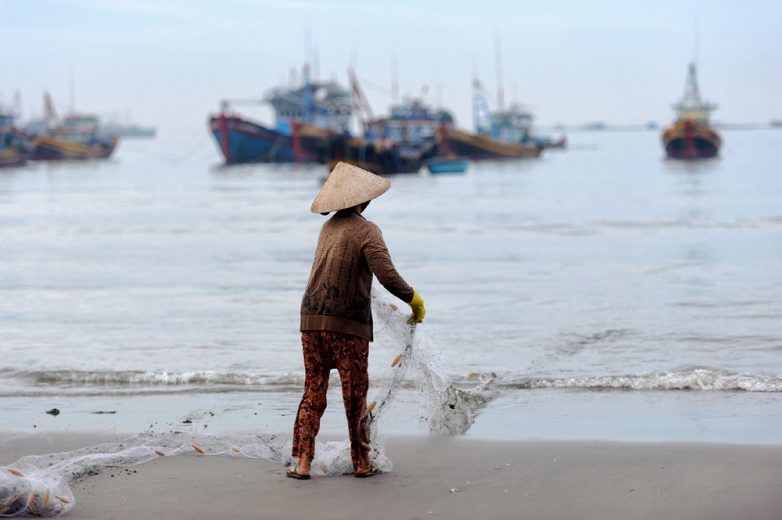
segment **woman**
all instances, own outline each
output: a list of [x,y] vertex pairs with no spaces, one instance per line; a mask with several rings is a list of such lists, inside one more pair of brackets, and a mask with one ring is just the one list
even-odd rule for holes
[[311,273],[301,304],[301,329],[305,369],[305,387],[294,426],[292,457],[298,458],[298,463],[287,470],[288,478],[308,479],[321,417],[326,407],[326,398],[330,369],[335,368],[339,371],[351,446],[351,455],[355,477],[362,478],[377,474],[369,459],[369,422],[366,412],[368,345],[373,339],[373,331],[370,294],[373,274],[388,291],[410,305],[416,320],[421,323],[425,315],[424,302],[420,296],[395,270],[379,228],[361,215],[371,200],[386,192],[390,186],[389,181],[357,167],[340,162],[335,167],[312,204],[311,211],[325,215],[336,212],[321,228]]

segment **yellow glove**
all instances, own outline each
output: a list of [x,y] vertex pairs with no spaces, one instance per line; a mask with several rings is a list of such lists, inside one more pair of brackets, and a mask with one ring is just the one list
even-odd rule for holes
[[414,289],[413,296],[410,302],[407,302],[410,306],[413,312],[413,316],[417,323],[421,323],[423,321],[425,314],[424,300],[422,298]]

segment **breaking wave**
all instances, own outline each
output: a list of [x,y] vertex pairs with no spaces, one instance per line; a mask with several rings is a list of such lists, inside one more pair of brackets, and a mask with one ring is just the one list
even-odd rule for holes
[[[71,370],[37,371],[0,370],[0,377],[5,383],[0,390],[0,396],[41,396],[65,394],[74,395],[119,394],[123,395],[165,393],[300,392],[303,385],[303,374],[278,374],[224,373],[212,371],[170,372],[140,371],[75,371]],[[589,376],[553,378],[515,377],[493,373],[472,373],[465,376],[451,375],[447,376],[459,389],[472,390],[487,378],[497,379],[496,387],[500,390],[564,389],[662,391],[694,390],[707,391],[782,392],[782,376],[761,375],[706,368],[694,368],[684,370],[664,371],[642,374]],[[391,374],[372,374],[372,385],[379,388],[392,384]],[[414,379],[393,382],[395,388],[402,390],[416,389]]]
[[576,377],[568,378],[530,378],[504,382],[501,386],[522,389],[564,389],[609,390],[658,391],[683,391],[687,390],[708,391],[782,392],[782,377],[735,373],[723,370],[697,368],[680,371],[658,372],[639,375],[607,376]]

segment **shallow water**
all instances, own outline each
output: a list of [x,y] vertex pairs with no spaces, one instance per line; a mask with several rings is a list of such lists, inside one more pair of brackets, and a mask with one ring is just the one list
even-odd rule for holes
[[[633,428],[621,429],[622,410],[652,411],[661,418],[660,439],[743,439],[736,425],[749,424],[743,440],[767,442],[782,417],[782,254],[782,131],[725,131],[722,158],[696,164],[664,160],[657,132],[572,134],[569,151],[551,151],[538,160],[473,164],[465,176],[410,175],[392,178],[393,188],[369,207],[366,216],[380,225],[400,273],[427,299],[426,328],[439,338],[444,373],[469,387],[471,374],[496,372],[498,396],[481,413],[469,434],[484,436],[638,438]],[[189,414],[220,411],[207,427],[239,432],[262,427],[287,431],[302,387],[302,366],[298,334],[298,308],[322,218],[307,211],[326,172],[321,166],[258,165],[221,168],[215,146],[199,134],[192,137],[123,142],[112,160],[88,163],[40,163],[0,173],[0,407],[10,429],[95,428],[139,431],[153,422],[176,424]],[[420,405],[413,391],[403,391],[389,430],[416,431]],[[374,383],[381,386],[391,351],[378,348],[372,353]],[[345,425],[338,404],[330,406],[325,425],[338,432]],[[701,428],[694,403],[720,417]],[[583,407],[584,421],[571,420],[573,407]],[[55,418],[42,413],[55,405],[64,412]],[[514,428],[519,420],[535,427]]]

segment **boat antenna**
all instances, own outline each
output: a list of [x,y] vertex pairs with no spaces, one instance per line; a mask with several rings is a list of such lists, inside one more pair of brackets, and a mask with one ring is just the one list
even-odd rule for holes
[[699,18],[696,12],[695,19],[694,41],[693,44],[693,57],[692,61],[695,66],[698,67],[699,45],[700,34],[699,23]]
[[304,61],[305,65],[310,63],[312,58],[311,53],[311,29],[308,23],[304,28]]
[[69,112],[73,113],[75,105],[75,95],[73,69],[72,64],[69,68]]
[[392,49],[391,60],[391,73],[392,77],[391,84],[391,89],[392,101],[395,105],[399,103],[399,87],[398,72],[395,49]]
[[314,45],[313,50],[313,81],[319,81],[319,53],[317,45]]
[[495,62],[497,74],[497,101],[499,110],[503,110],[504,108],[503,74],[502,65],[502,53],[500,36],[498,32],[495,37]]
[[17,89],[14,94],[14,114],[16,118],[21,119],[22,115],[22,107],[21,92]]

